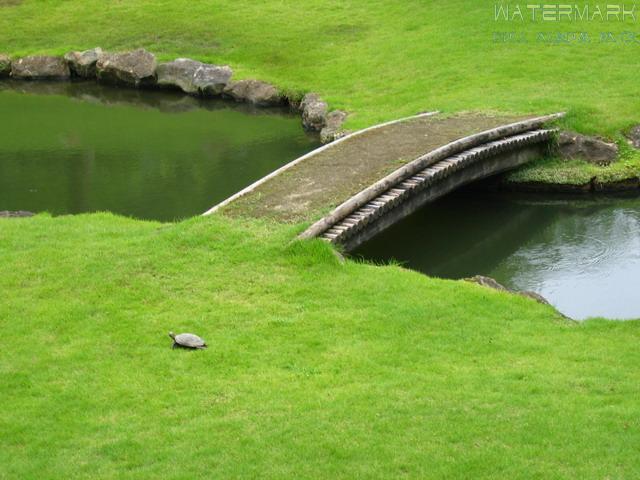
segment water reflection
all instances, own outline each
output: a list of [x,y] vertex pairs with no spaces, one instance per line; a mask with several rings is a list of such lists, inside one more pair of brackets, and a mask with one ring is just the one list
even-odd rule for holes
[[535,291],[541,294],[568,316],[578,319],[601,316],[621,319],[640,318],[640,198],[609,197],[569,199],[495,195],[473,191],[452,195],[428,206],[371,241],[354,254],[379,261],[393,258],[430,275],[448,278],[461,278],[478,274],[487,275],[514,289]]
[[149,219],[171,220],[199,214],[259,178],[317,146],[317,138],[306,134],[301,127],[299,117],[282,110],[252,108],[246,105],[214,100],[204,100],[177,93],[114,88],[90,82],[72,83],[0,82],[0,116],[6,120],[0,132],[0,210],[48,211],[54,214],[76,213],[103,210]]

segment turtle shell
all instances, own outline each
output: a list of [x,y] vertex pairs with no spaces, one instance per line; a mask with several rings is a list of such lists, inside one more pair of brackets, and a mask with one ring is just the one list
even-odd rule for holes
[[189,348],[206,348],[207,346],[205,341],[197,335],[189,333],[183,333],[181,334],[175,335],[174,340],[175,343],[181,346]]

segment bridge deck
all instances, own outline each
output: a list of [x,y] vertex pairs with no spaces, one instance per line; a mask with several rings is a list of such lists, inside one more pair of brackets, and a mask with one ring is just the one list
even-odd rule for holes
[[272,177],[243,195],[237,197],[224,206],[224,212],[234,215],[271,218],[281,221],[297,221],[317,219],[334,207],[391,172],[418,157],[460,138],[528,118],[512,116],[492,116],[476,114],[465,114],[453,116],[438,115],[417,117],[375,128],[334,143],[307,156],[293,166]]

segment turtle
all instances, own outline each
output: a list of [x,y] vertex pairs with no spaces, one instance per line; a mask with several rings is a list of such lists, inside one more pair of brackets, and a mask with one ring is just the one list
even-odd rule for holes
[[169,336],[173,339],[174,343],[173,342],[172,348],[180,347],[194,349],[203,349],[207,348],[207,344],[203,339],[196,335],[191,333],[182,333],[177,335],[173,332],[169,332]]

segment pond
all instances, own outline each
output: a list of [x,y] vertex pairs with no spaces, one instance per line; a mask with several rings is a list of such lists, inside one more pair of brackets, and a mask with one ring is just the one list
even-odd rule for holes
[[459,279],[479,274],[491,277],[509,288],[534,291],[542,295],[566,315],[579,320],[591,317],[605,317],[615,319],[640,319],[640,197],[576,197],[522,196],[481,192],[475,190],[449,195],[429,205],[385,231],[355,251],[354,255],[377,261],[397,260],[406,266],[436,277]]
[[199,214],[258,179],[319,145],[317,137],[303,132],[299,115],[276,109],[259,109],[220,100],[202,100],[175,92],[120,89],[99,85],[94,82],[64,83],[10,82],[0,82],[0,117],[4,119],[0,135],[0,210],[46,211],[55,215],[99,211],[108,211],[144,219],[174,220]]

